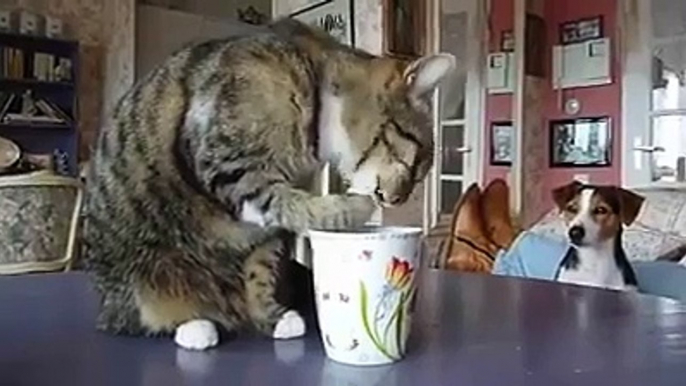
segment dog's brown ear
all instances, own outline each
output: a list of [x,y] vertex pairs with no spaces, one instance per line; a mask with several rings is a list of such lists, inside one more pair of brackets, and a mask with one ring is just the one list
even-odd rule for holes
[[569,201],[579,193],[583,186],[583,184],[577,181],[574,181],[566,185],[555,188],[552,192],[552,197],[554,202],[559,209],[563,209]]
[[620,216],[623,223],[627,226],[631,225],[635,221],[639,214],[645,199],[644,197],[637,194],[631,191],[619,188],[620,208]]

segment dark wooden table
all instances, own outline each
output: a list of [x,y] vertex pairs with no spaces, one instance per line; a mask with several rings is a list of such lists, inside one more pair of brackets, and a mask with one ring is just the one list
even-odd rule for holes
[[669,300],[538,282],[473,275],[462,275],[433,271],[424,278],[411,354],[398,365],[372,368],[352,368],[327,361],[315,331],[311,330],[305,339],[279,342],[256,338],[241,338],[226,342],[217,349],[203,353],[187,352],[176,347],[170,339],[152,339],[115,337],[93,331],[96,299],[85,276],[76,273],[0,278],[0,386],[83,386],[266,385],[464,385],[516,386],[605,385],[686,385],[686,307]]

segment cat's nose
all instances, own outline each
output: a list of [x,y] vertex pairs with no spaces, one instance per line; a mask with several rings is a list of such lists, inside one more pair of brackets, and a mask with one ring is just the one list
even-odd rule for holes
[[399,195],[396,195],[391,197],[386,201],[391,205],[397,205],[402,203],[403,201],[403,197]]
[[375,194],[377,201],[381,203],[386,206],[395,206],[400,205],[407,201],[412,191],[411,187],[403,186],[394,186],[392,189],[388,190],[378,187],[375,190]]
[[381,191],[377,194],[377,198],[380,202],[389,206],[394,206],[399,205],[405,202],[407,198],[406,195],[391,193]]

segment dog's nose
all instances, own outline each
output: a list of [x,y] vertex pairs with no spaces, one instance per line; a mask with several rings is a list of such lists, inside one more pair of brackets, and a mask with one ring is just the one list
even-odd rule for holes
[[573,244],[577,245],[581,244],[585,235],[585,231],[583,227],[579,226],[574,226],[569,229],[568,234],[570,240]]

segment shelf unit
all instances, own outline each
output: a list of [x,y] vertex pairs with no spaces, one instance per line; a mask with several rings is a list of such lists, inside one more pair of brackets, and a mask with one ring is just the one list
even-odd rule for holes
[[[79,131],[78,126],[78,72],[79,45],[76,41],[18,34],[14,33],[0,33],[0,53],[7,47],[22,51],[23,56],[22,71],[21,77],[15,76],[11,78],[5,70],[8,64],[4,55],[0,54],[0,92],[10,92],[19,95],[30,89],[34,97],[45,99],[51,102],[57,106],[70,117],[70,122],[63,124],[36,122],[0,122],[0,136],[13,140],[26,152],[40,154],[52,154],[56,150],[66,153],[69,175],[76,176],[78,172]],[[54,55],[56,67],[58,58],[65,58],[71,60],[71,74],[70,81],[50,81],[37,79],[34,72],[35,53]]]

